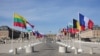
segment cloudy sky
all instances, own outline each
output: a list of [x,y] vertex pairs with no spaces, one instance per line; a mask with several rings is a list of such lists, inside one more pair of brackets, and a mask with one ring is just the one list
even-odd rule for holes
[[[74,18],[77,19],[79,18],[78,15],[79,12],[83,14],[85,16],[86,16],[92,20],[93,20],[93,21],[96,25],[100,25],[100,0],[0,0],[0,26],[2,25],[6,25],[12,27],[13,27],[13,14],[16,13],[20,14],[22,16],[27,19],[27,22],[28,20],[31,24],[35,25],[35,26],[34,30],[38,30],[39,32],[46,33],[52,32],[53,33],[57,33],[58,30],[62,28],[67,26],[68,23],[72,23],[72,19]],[[15,29],[19,29],[21,28],[17,28]]]

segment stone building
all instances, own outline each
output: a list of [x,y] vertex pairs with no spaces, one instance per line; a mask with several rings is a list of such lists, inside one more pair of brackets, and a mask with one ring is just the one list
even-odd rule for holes
[[[94,26],[92,30],[88,29],[82,32],[80,32],[79,36],[80,35],[81,39],[91,39],[91,40],[97,41],[97,40],[100,40],[100,27],[98,26]],[[94,39],[95,39],[95,40]]]
[[13,39],[23,38],[23,39],[27,38],[25,39],[29,39],[30,36],[30,38],[34,36],[32,32],[27,32],[21,31],[14,29],[11,28],[7,26],[0,26],[0,39],[12,39],[12,35],[13,37]]
[[[4,38],[11,39],[12,37],[13,36],[13,39],[19,38],[21,33],[22,32],[11,28],[7,26],[0,26],[0,38]],[[13,31],[13,32],[12,33],[12,31]],[[13,35],[12,35],[12,34],[13,34]]]

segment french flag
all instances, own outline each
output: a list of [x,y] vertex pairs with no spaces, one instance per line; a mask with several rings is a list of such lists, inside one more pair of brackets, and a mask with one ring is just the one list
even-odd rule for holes
[[85,16],[80,13],[79,14],[79,21],[81,28],[82,31],[86,29],[85,28],[87,25],[87,23],[89,19]]

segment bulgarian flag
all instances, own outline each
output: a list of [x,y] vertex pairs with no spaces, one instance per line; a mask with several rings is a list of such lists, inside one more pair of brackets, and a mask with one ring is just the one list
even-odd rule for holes
[[18,14],[14,13],[14,26],[21,27],[22,28],[26,28],[26,24],[27,20],[25,18]]

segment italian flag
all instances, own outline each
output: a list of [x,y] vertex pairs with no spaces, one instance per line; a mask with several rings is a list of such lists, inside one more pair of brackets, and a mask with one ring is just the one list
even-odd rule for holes
[[14,26],[25,28],[26,28],[26,22],[27,22],[25,18],[18,14],[14,13]]

